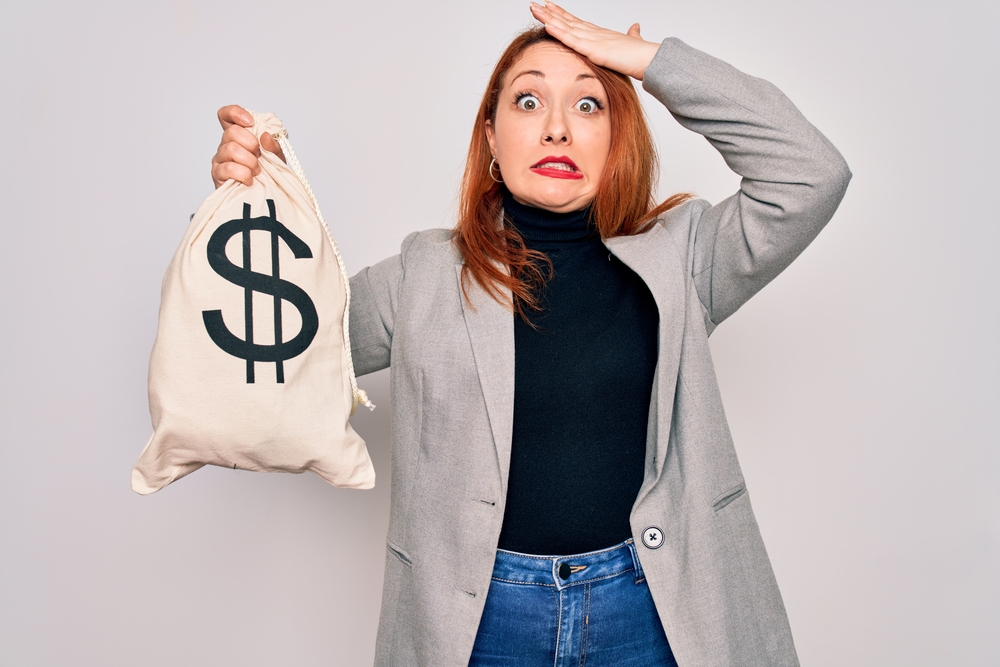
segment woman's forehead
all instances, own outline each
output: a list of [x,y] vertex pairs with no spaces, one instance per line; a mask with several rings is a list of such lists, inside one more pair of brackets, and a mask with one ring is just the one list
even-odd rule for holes
[[524,51],[505,76],[505,86],[512,85],[515,80],[524,78],[541,79],[547,82],[556,82],[565,83],[580,80],[590,80],[600,85],[592,69],[578,54],[564,46],[549,42],[542,42],[531,45]]

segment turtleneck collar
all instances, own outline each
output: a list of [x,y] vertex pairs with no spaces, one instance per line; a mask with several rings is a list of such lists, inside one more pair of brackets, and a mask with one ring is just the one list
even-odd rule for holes
[[558,213],[518,203],[506,188],[503,195],[503,210],[517,230],[526,241],[559,242],[583,240],[597,234],[590,222],[590,207],[566,213]]

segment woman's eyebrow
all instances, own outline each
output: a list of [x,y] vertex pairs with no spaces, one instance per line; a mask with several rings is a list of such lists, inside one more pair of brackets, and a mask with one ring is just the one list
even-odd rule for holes
[[526,75],[534,75],[538,77],[543,79],[545,78],[544,74],[540,71],[536,70],[527,70],[517,74],[512,80],[511,78],[511,83],[521,76]]

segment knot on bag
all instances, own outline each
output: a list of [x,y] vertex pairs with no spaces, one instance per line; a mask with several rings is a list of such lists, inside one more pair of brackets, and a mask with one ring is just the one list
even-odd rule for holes
[[266,133],[271,135],[276,141],[280,138],[288,139],[288,133],[282,122],[274,113],[270,112],[258,113],[248,109],[248,111],[253,119],[253,123],[250,130],[259,140],[262,135]]

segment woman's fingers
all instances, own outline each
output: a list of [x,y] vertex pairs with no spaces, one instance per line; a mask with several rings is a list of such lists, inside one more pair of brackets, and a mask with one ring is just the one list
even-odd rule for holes
[[543,6],[532,2],[532,13],[547,26],[553,25],[580,39],[590,39],[606,37],[612,34],[621,35],[580,19],[555,4],[550,2]]
[[253,118],[246,110],[236,104],[219,108],[218,118],[224,130],[220,144],[212,161],[212,177],[216,187],[230,179],[239,181],[249,186],[253,182],[253,177],[260,173],[259,159],[262,147],[285,161],[285,157],[278,143],[268,134],[263,134],[259,140],[248,128],[253,125]]
[[530,6],[530,11],[535,18],[544,24],[546,28],[554,27],[563,31],[570,32],[572,27],[569,22],[561,16],[554,13],[550,10],[548,6],[543,6],[531,1]]
[[531,11],[534,17],[543,23],[549,33],[571,48],[589,57],[599,64],[605,64],[600,61],[601,42],[613,41],[617,38],[622,38],[626,36],[582,21],[552,3],[542,6],[533,2],[531,6]]
[[220,145],[216,155],[218,163],[234,162],[247,167],[256,173],[259,168],[259,148],[256,154],[243,146],[235,142],[228,142]]
[[257,157],[260,153],[260,147],[256,136],[246,128],[236,125],[230,125],[223,133],[222,139],[220,142],[220,148],[225,145],[231,143],[239,145]]
[[640,36],[638,24],[633,24],[625,34],[598,26],[581,20],[552,2],[548,2],[544,7],[532,1],[530,11],[536,19],[543,23],[548,33],[570,48],[585,56],[596,64],[619,72],[641,80],[645,70],[659,48],[659,44],[644,41]]
[[555,15],[539,5],[532,3],[531,10],[536,19],[543,23],[548,33],[570,48],[590,58],[599,64],[604,64],[597,61],[591,42],[593,41],[593,33],[584,26],[578,24],[572,25],[560,17]]
[[568,25],[572,27],[586,27],[600,29],[596,25],[582,20],[572,14],[553,2],[547,2],[543,8],[556,17],[560,19]]
[[253,123],[252,115],[239,105],[228,105],[219,109],[217,115],[223,129],[227,129],[231,125],[236,125],[244,127],[250,127]]
[[229,179],[235,179],[249,186],[252,182],[253,176],[260,172],[258,156],[248,150],[237,142],[231,141],[220,145],[212,161],[212,177],[217,187]]
[[219,164],[214,164],[212,171],[213,179],[217,188],[229,180],[233,180],[238,181],[248,186],[252,185],[254,175],[253,171],[244,165],[233,162],[227,162]]
[[216,188],[228,180],[236,180],[248,185],[252,184],[253,177],[259,170],[258,157],[260,153],[259,144],[256,137],[247,128],[253,125],[252,115],[239,105],[229,105],[218,109],[217,116],[223,131],[222,139],[212,160],[211,175]]
[[555,37],[564,44],[574,50],[589,57],[586,46],[581,44],[582,40],[578,34],[570,30],[569,26],[559,19],[551,16],[545,17],[536,15],[536,18],[544,23],[545,29],[551,36]]
[[260,139],[260,145],[266,150],[278,156],[283,162],[287,162],[280,146],[274,138],[269,134],[264,133]]

